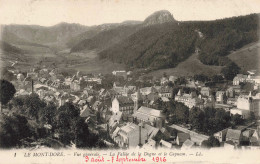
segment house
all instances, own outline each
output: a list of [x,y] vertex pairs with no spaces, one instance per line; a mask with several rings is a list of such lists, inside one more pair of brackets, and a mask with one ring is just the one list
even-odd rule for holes
[[117,113],[119,111],[123,113],[124,114],[133,114],[134,112],[134,102],[131,98],[123,96],[119,96],[121,97],[115,97],[112,102],[112,107],[111,109],[113,113]]
[[99,92],[98,95],[99,93],[99,98],[102,99],[111,99],[111,96],[109,91],[103,88],[102,89],[101,88]]
[[184,86],[191,88],[198,88],[198,87],[195,81],[193,80],[189,80],[187,84]]
[[225,129],[218,132],[214,133],[214,137],[219,140],[219,142],[227,141],[226,140],[226,136],[228,129],[228,128]]
[[233,87],[232,86],[230,87],[226,90],[226,96],[229,98],[234,98],[235,96],[235,91]]
[[248,118],[251,111],[252,112],[254,113],[256,117],[259,117],[260,115],[260,98],[257,96],[252,96],[251,92],[250,91],[249,95],[240,95],[237,99],[237,103],[236,101],[237,107],[237,108],[232,109],[232,114],[239,114],[245,118]]
[[89,105],[85,105],[83,108],[83,109],[80,113],[80,117],[85,118],[83,119],[87,119],[89,117],[95,117],[95,116],[92,111],[88,106]]
[[257,76],[254,74],[249,73],[249,75],[237,74],[236,78],[235,76],[233,80],[233,85],[238,85],[242,82],[247,82],[256,84],[260,84],[260,76]]
[[116,136],[114,137],[114,141],[120,146],[118,147],[127,148],[136,148],[139,144],[143,145],[148,141],[147,130],[141,125],[137,125],[133,123],[127,123],[126,125],[121,127],[118,131]]
[[250,145],[253,146],[260,146],[260,126],[257,126],[257,129],[253,132],[252,137],[251,135],[249,142],[250,140]]
[[181,149],[185,149],[183,150],[188,149],[189,149],[195,146],[195,143],[189,139],[187,139],[182,145]]
[[175,97],[175,101],[184,103],[184,105],[185,105],[191,109],[193,107],[201,107],[203,105],[203,101],[200,99],[198,97],[195,92],[192,92],[189,94],[182,93],[182,89],[181,91],[180,89]]
[[139,123],[147,123],[151,125],[152,126],[159,128],[159,129],[163,127],[165,122],[165,116],[162,112],[162,111],[146,107],[142,106],[133,114],[133,116],[134,122]]
[[143,149],[152,150],[150,149],[155,149],[156,147],[156,141],[155,141],[152,139],[148,139],[147,143],[144,144],[142,148]]
[[232,86],[233,90],[234,90],[235,94],[240,94],[241,90],[241,86],[239,85],[235,86]]
[[228,98],[227,100],[227,104],[230,105],[237,106],[237,98]]
[[250,110],[248,111],[252,110],[252,102],[253,100],[251,94],[249,95],[240,95],[237,99],[237,108],[239,109]]
[[163,85],[164,85],[168,84],[169,80],[167,77],[162,77],[160,80],[160,84]]
[[170,101],[167,97],[163,97],[160,99],[164,102],[169,102]]
[[201,92],[202,95],[207,96],[207,97],[211,95],[211,89],[208,87],[202,87],[200,92]]
[[148,132],[148,138],[150,139],[154,139],[155,136],[159,133],[160,129],[159,128],[155,128],[155,127],[148,125],[150,124],[145,124],[144,122],[144,127]]
[[190,134],[181,132],[179,132],[178,134],[177,132],[176,144],[180,146],[182,146],[182,145],[186,140],[190,139]]
[[93,84],[94,85],[98,84],[102,84],[102,79],[97,77],[91,77],[83,76],[83,79],[89,84]]
[[54,96],[52,95],[48,95],[44,97],[45,102],[47,102],[47,104],[52,102],[56,101]]
[[247,75],[240,74],[236,74],[238,75],[234,77],[233,81],[233,85],[239,85],[241,82],[245,82],[247,78]]
[[161,86],[159,90],[158,88],[158,93],[159,97],[173,98],[171,97],[173,97],[172,92],[173,88],[167,86],[163,86],[162,88]]
[[119,112],[113,114],[110,118],[108,123],[110,131],[111,132],[113,132],[116,128],[122,121],[122,112],[119,111]]
[[112,112],[108,109],[110,108],[107,108],[105,105],[105,107],[101,109],[99,115],[100,113],[101,120],[102,118],[104,122],[107,122],[110,118],[112,116]]
[[115,76],[119,77],[123,77],[125,80],[127,77],[127,72],[125,70],[122,70],[118,71],[114,71],[111,73]]
[[217,91],[216,94],[216,103],[223,103],[221,104],[226,103],[226,95],[225,91]]
[[167,127],[168,129],[172,131],[172,130],[176,131],[177,130],[179,132],[186,133],[190,135],[190,140],[194,142],[197,145],[201,145],[201,144],[203,141],[208,139],[210,137],[208,136],[194,132],[194,131],[189,130],[189,128],[181,126],[181,125],[172,124],[172,125]]
[[92,105],[92,109],[97,112],[101,110],[100,109],[103,107],[103,103],[99,101],[94,101],[96,102]]
[[240,144],[241,142],[241,146],[242,145],[248,146],[250,142],[250,138],[251,140],[253,133],[256,131],[252,129],[244,129],[246,130],[242,131],[242,138]]
[[24,95],[29,95],[30,93],[23,89],[20,89],[19,91],[15,93],[15,96]]
[[226,141],[232,141],[234,144],[239,145],[242,138],[241,131],[242,130],[228,129],[227,132],[226,137]]
[[223,109],[227,111],[230,111],[234,106],[233,105],[225,104],[217,104],[216,102],[215,107],[217,109]]
[[235,108],[231,108],[233,109],[230,109],[230,114],[232,115],[236,115],[236,114],[240,115],[243,119],[248,119],[250,116],[250,111],[248,110]]
[[140,88],[140,93],[143,95],[147,95],[151,93],[157,93],[158,91],[153,87],[143,87],[145,88]]
[[73,91],[80,91],[81,90],[80,83],[78,80],[73,80],[70,84],[70,89]]
[[117,82],[114,82],[113,89],[116,93],[117,92],[118,95],[124,96],[128,96],[132,94],[133,93],[135,92],[132,90],[133,89],[126,86],[117,86],[119,85],[115,83]]
[[19,81],[23,81],[25,78],[23,74],[19,73],[17,76],[17,80]]
[[231,140],[224,142],[224,148],[227,149],[234,149],[236,146],[236,144]]
[[174,76],[169,76],[169,81],[173,82],[174,83],[176,79],[177,81],[178,77]]
[[48,80],[45,78],[40,78],[39,81],[43,84]]
[[162,139],[159,143],[160,147],[164,148],[168,148],[171,149],[172,147],[172,143],[166,141]]

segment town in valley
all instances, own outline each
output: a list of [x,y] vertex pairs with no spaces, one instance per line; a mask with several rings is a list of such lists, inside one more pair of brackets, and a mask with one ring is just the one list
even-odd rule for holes
[[[92,26],[64,23],[48,27],[29,25],[4,25],[3,38],[0,42],[1,50],[1,81],[0,148],[7,149],[11,148],[35,150],[45,148],[81,148],[93,150],[107,150],[130,149],[149,150],[163,148],[174,150],[185,150],[193,148],[205,148],[260,149],[260,83],[259,60],[259,39],[257,35],[259,14],[255,14],[210,21],[176,21],[169,11],[162,10],[150,15],[143,21],[128,21],[120,23]],[[126,154],[119,152],[115,156],[126,156]]]

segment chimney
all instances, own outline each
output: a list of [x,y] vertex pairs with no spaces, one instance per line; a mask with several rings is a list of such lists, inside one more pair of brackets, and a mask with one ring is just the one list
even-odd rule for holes
[[141,138],[141,133],[142,123],[140,123],[139,126],[139,144],[138,145],[140,149],[142,147]]
[[107,137],[109,137],[109,123],[107,121]]
[[32,80],[31,88],[32,90],[32,95],[34,92],[34,81]]

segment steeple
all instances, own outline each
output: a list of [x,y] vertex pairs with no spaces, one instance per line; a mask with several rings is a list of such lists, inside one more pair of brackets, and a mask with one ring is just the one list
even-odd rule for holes
[[252,97],[252,93],[251,90],[248,96],[248,97]]
[[180,88],[177,94],[179,96],[183,95],[182,94],[182,92]]

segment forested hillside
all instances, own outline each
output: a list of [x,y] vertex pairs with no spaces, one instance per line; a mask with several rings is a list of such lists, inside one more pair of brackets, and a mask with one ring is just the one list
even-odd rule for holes
[[243,16],[237,17],[214,21],[193,23],[195,28],[197,28],[204,34],[205,38],[200,42],[200,46],[201,50],[199,58],[204,64],[213,65],[226,65],[230,60],[225,56],[229,54],[231,50],[235,50],[249,43],[254,42],[258,40],[257,31],[259,20],[258,16],[255,14],[251,14],[253,15]]
[[197,35],[194,31],[189,29],[186,25],[179,25],[174,22],[172,23],[168,23],[151,26],[144,28],[132,35],[128,38],[114,46],[100,53],[100,58],[102,59],[107,58],[113,61],[126,64],[133,67],[143,68],[144,67],[152,67],[157,69],[171,67],[175,67],[179,62],[184,60],[188,58],[195,50],[195,44],[197,39]]
[[116,43],[117,43],[123,39],[126,38],[135,32],[136,32],[140,25],[124,25],[108,30],[107,30],[100,32],[93,36],[83,40],[76,44],[71,48],[71,52],[76,52],[81,51],[87,49],[87,50],[98,49],[103,49],[108,47]]
[[239,48],[247,44],[258,40],[257,34],[257,30],[259,19],[256,14],[231,18],[213,21],[181,22],[176,22],[152,25],[141,29],[124,40],[113,46],[99,53],[101,59],[109,59],[115,62],[124,63],[131,67],[156,69],[167,68],[171,68],[176,66],[181,62],[185,60],[198,48],[199,54],[199,60],[203,63],[209,65],[216,65],[227,66],[234,65],[230,59],[226,57],[230,52]]

